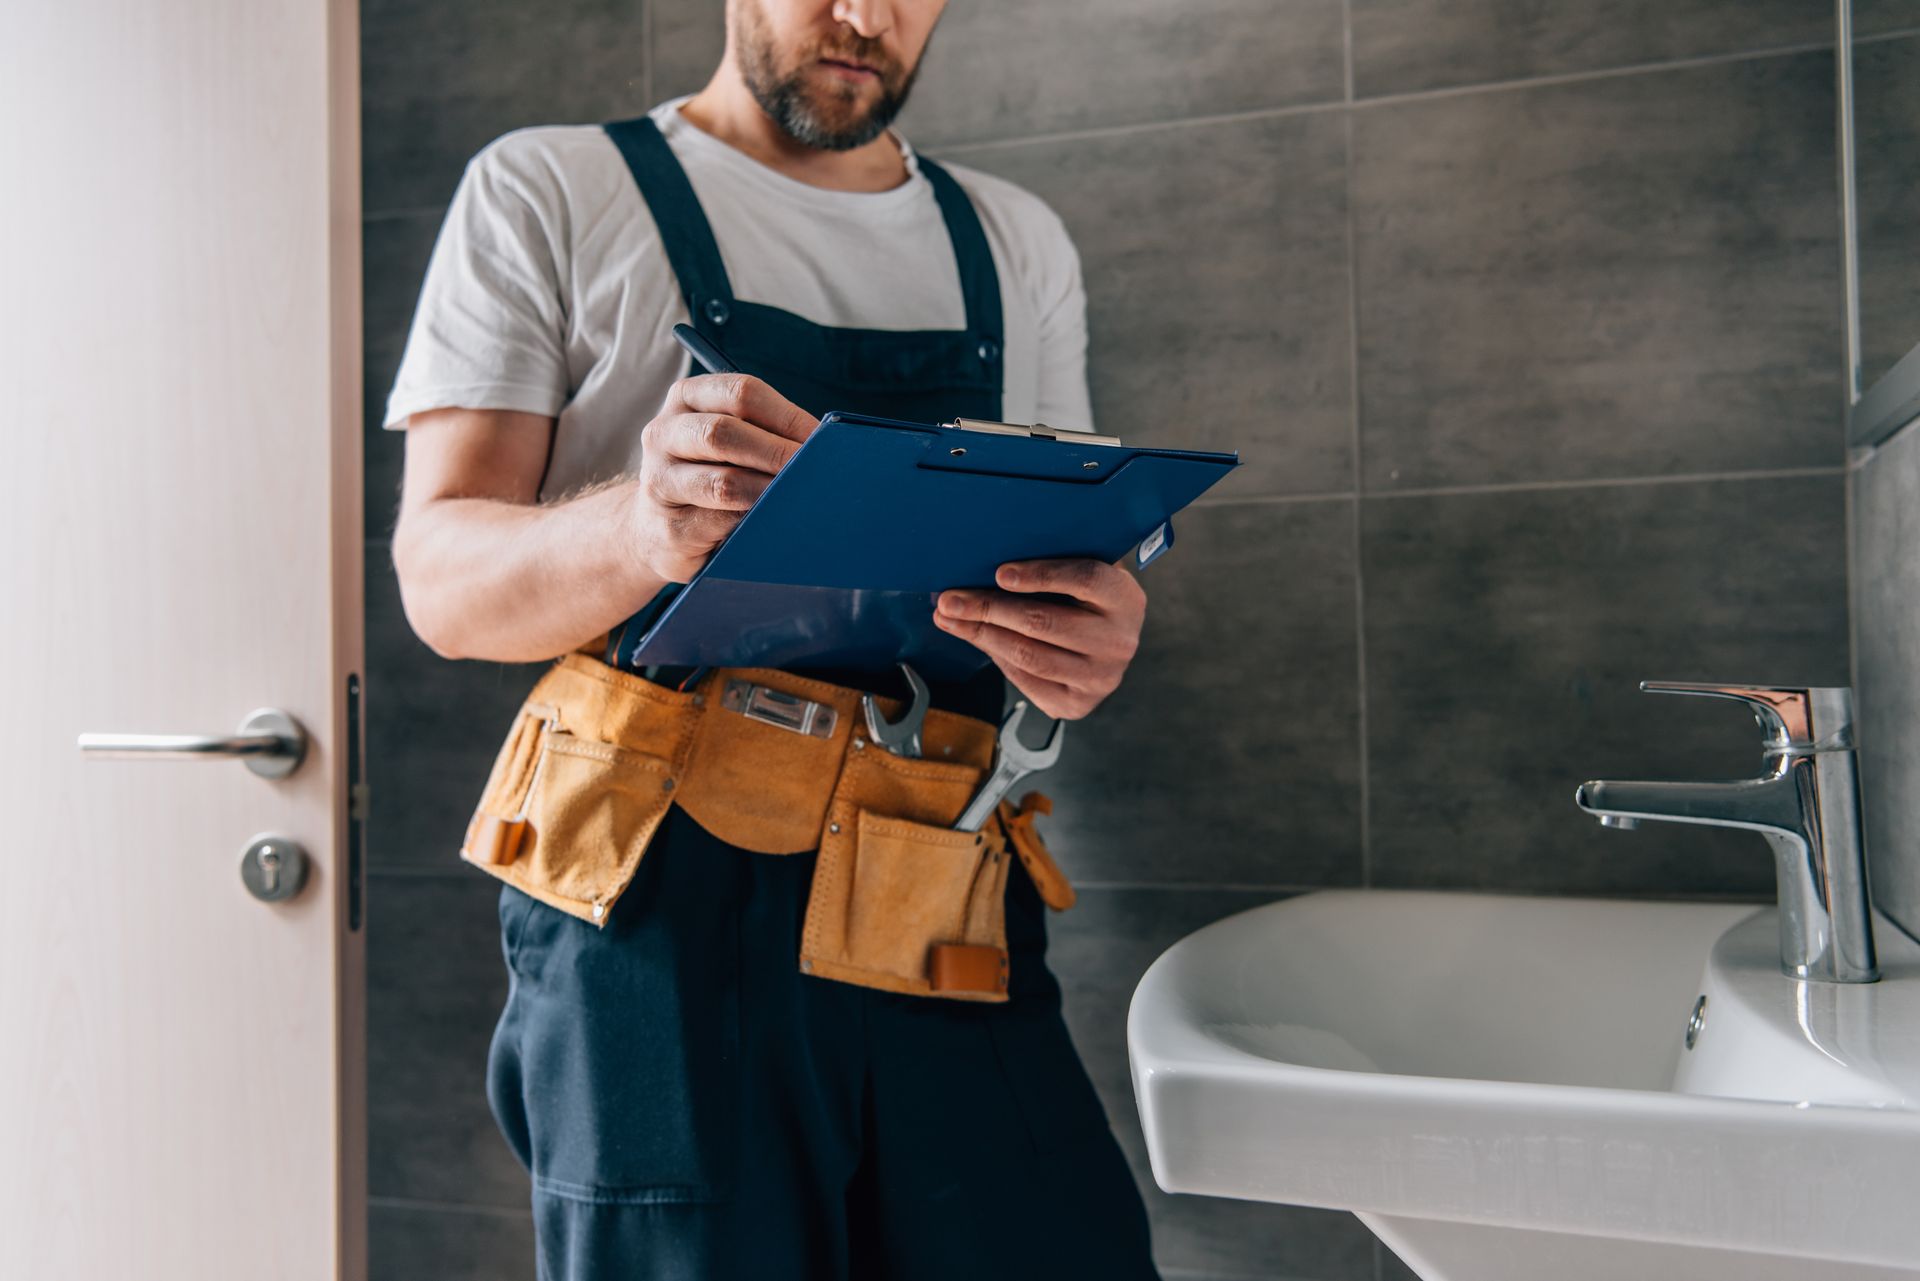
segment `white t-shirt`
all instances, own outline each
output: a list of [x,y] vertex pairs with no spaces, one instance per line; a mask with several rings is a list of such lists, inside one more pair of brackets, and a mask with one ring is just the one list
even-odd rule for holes
[[[690,371],[670,328],[689,317],[649,208],[611,139],[596,125],[523,127],[491,142],[470,160],[439,232],[386,413],[386,427],[404,427],[407,415],[438,407],[516,410],[558,418],[543,499],[638,468],[641,428],[660,412],[672,383]],[[932,187],[903,138],[908,181],[882,193],[832,191],[786,177],[697,128],[677,111],[683,96],[650,111],[706,211],[736,298],[784,309],[823,326],[875,329],[963,329],[967,320],[955,256]],[[1003,312],[1003,419],[1079,430],[1092,427],[1085,373],[1085,296],[1077,254],[1060,219],[1037,197],[1001,179],[957,165],[947,165],[978,211],[998,272]]]

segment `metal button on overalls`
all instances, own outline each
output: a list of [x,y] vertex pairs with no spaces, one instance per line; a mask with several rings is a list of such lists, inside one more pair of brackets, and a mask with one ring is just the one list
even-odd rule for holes
[[[502,1131],[530,1174],[542,1281],[673,1278],[833,1281],[850,1278],[1152,1278],[1144,1206],[1059,1014],[1059,988],[1044,964],[1045,910],[1027,874],[1015,867],[1006,894],[1011,999],[998,1006],[950,1002],[859,987],[802,973],[796,961],[815,854],[764,856],[723,843],[674,805],[600,929],[502,885],[499,911],[511,988],[489,1052],[487,1094]],[[899,419],[1001,418],[1003,328],[998,276],[984,231],[966,193],[939,165],[918,158],[949,230],[965,298],[964,329],[908,332],[827,327],[734,295],[707,219],[682,169],[650,119],[606,125],[656,221],[693,324],[737,361],[814,415],[835,408]],[[971,681],[933,688],[934,705],[997,723],[1005,687],[991,666]],[[819,679],[889,692],[890,674],[814,670]]]

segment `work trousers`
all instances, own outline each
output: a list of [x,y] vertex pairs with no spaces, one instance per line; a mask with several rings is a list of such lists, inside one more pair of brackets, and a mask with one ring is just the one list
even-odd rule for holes
[[674,806],[601,929],[502,884],[498,906],[510,989],[489,1050],[486,1090],[496,1121],[531,1178],[540,1281],[843,1281],[1155,1279],[1142,1200],[1060,1016],[1058,985],[1045,965],[1045,908],[1017,860],[1008,884],[1009,1002],[990,1004],[890,993],[801,974],[796,955],[815,855],[765,856],[725,844]]

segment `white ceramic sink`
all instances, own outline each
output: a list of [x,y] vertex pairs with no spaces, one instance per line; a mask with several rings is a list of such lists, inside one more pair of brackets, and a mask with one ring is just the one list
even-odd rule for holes
[[[1782,976],[1772,908],[1382,891],[1311,893],[1225,919],[1175,944],[1144,976],[1132,1000],[1128,1032],[1135,1088],[1155,1177],[1166,1190],[1354,1210],[1426,1281],[1802,1281],[1891,1281],[1920,1275],[1920,945],[1876,915],[1882,982],[1841,989]],[[1709,998],[1695,1049],[1684,1048],[1688,1021],[1700,994]]]

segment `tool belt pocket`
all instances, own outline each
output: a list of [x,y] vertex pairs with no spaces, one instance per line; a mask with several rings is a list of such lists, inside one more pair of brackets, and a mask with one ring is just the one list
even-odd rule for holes
[[1010,860],[1003,840],[994,831],[962,832],[849,806],[835,806],[819,850],[799,959],[804,973],[900,992],[983,1001],[1005,1001],[1008,975],[1003,902]]
[[555,709],[531,702],[522,709],[500,751],[460,852],[461,857],[548,905],[597,925],[604,924],[608,907],[628,883],[670,803],[674,782],[668,760],[621,746],[579,737],[560,728]]
[[812,880],[799,957],[803,973],[903,993],[990,1002],[1006,1001],[1008,974],[1004,897],[1011,858],[1004,838],[992,822],[980,833],[951,829],[984,772],[973,767],[930,761],[906,761],[872,748],[851,758],[829,806]]

